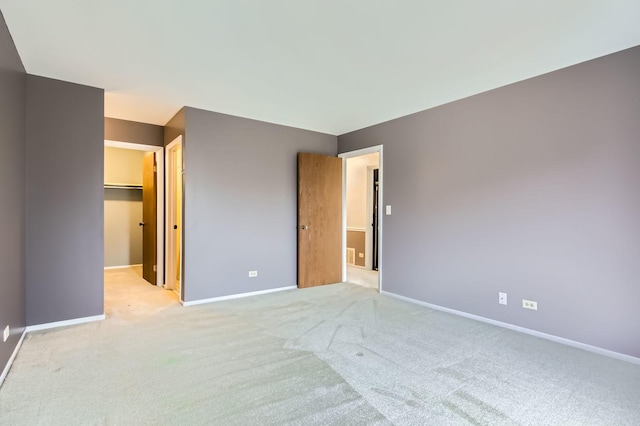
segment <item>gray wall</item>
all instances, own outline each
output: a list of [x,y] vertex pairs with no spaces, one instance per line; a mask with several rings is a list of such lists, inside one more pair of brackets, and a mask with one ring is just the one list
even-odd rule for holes
[[[184,300],[188,301],[296,285],[297,215],[297,152],[304,151],[336,156],[337,138],[329,135],[190,108],[186,108],[185,167],[185,260]],[[258,278],[248,278],[248,270],[258,270]]]
[[17,343],[25,325],[25,172],[25,100],[26,74],[1,13],[0,14],[0,189],[0,216],[3,225],[0,229],[0,336],[6,326],[10,325],[11,335],[7,342],[0,341],[0,373],[2,372]]
[[104,118],[104,128],[105,130],[104,139],[113,141],[134,143],[146,145],[159,146],[163,146],[164,128],[161,126],[112,118]]
[[[141,264],[143,260],[143,232],[139,224],[143,219],[142,190],[138,189],[105,188],[104,193],[104,266],[109,267]],[[104,152],[104,184],[121,184],[142,186],[143,180],[143,161],[146,151],[105,147]]]
[[28,76],[27,81],[27,293],[27,324],[31,325],[103,314],[103,210],[104,100],[103,90],[35,76]]
[[183,136],[183,141],[184,143],[185,131],[185,108],[183,108],[177,112],[175,116],[165,124],[164,129],[164,146],[166,146],[172,142],[175,138],[181,135]]
[[[165,147],[170,144],[173,140],[179,136],[182,136],[183,151],[185,147],[185,109],[184,107],[179,111],[177,112],[175,116],[166,123],[164,127],[164,145]],[[180,295],[181,300],[184,300],[184,286],[181,285],[180,287],[181,297]],[[184,256],[182,256],[181,263],[181,270],[184,271]],[[168,173],[168,164],[165,164],[165,174]],[[165,264],[165,279],[167,275],[167,268]],[[184,175],[183,177],[183,196],[184,194]],[[184,234],[182,234],[182,241],[184,245]],[[183,156],[183,169],[184,167],[184,154]],[[165,251],[165,260],[166,258],[166,249]],[[181,205],[184,206],[184,201]],[[184,210],[183,212],[183,218],[184,216]]]
[[125,149],[109,147],[104,147],[104,183],[111,185],[131,185],[142,186],[143,182],[143,165],[144,157],[149,152],[135,149]]
[[[638,47],[339,137],[340,153],[384,143],[384,204],[393,205],[392,216],[384,216],[382,277],[384,290],[423,301],[502,321],[640,358],[640,171],[640,51]],[[522,298],[538,301],[538,312],[523,310]],[[497,291],[509,292],[509,306],[497,304]]]
[[143,219],[142,190],[126,189],[104,189],[104,267],[134,265],[143,264],[143,247],[142,228],[138,225]]

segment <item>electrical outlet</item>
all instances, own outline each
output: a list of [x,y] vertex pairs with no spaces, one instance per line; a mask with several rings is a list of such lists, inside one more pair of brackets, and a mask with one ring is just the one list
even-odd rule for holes
[[522,307],[526,309],[535,310],[537,310],[537,303],[538,302],[534,301],[523,299],[522,302]]
[[248,277],[249,276],[251,278],[257,277],[258,275],[258,271],[249,271]]
[[3,340],[5,343],[8,339],[10,335],[10,328],[8,324],[4,330],[4,335]]
[[359,258],[364,258],[364,253],[359,253]]
[[502,305],[507,305],[507,293],[501,292],[499,292],[499,296],[498,303]]

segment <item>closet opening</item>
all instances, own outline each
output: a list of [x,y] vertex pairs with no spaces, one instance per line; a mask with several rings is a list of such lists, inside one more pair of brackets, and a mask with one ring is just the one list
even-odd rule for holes
[[[129,306],[142,306],[142,302],[148,304],[152,299],[161,302],[157,287],[163,287],[165,282],[164,241],[164,147],[106,140],[104,151],[104,250],[105,288],[105,314],[111,308]],[[174,302],[177,297],[170,297]]]

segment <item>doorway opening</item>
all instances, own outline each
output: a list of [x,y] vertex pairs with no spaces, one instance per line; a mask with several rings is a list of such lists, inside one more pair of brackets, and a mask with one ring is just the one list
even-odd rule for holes
[[166,176],[166,186],[167,190],[166,205],[167,218],[166,225],[166,262],[167,274],[165,287],[175,292],[180,301],[184,301],[183,244],[183,184],[184,166],[182,136],[178,136],[167,146],[165,151],[167,171]]
[[163,147],[105,140],[105,179],[104,183],[105,213],[105,269],[115,269],[123,267],[138,267],[145,280],[154,285],[161,286],[164,282],[164,263],[163,250],[164,230],[161,225],[164,221],[164,187],[162,180],[164,169]]
[[126,312],[130,314],[142,306],[149,308],[175,303],[175,297],[167,297],[167,293],[158,288],[164,284],[164,164],[163,147],[105,140],[104,167],[104,263],[105,314],[110,315]]
[[381,291],[381,278],[380,274],[381,256],[381,236],[382,222],[380,213],[382,209],[382,145],[341,154],[343,162],[343,281],[356,284]]

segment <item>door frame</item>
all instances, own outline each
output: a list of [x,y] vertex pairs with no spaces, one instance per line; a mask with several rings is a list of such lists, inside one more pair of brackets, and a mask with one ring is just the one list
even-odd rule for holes
[[[374,170],[379,169],[379,165],[375,166],[367,166],[367,182],[366,205],[366,213],[367,221],[372,220],[373,216],[373,192]],[[373,227],[368,225],[365,228],[365,269],[372,270],[373,262],[373,253],[372,249],[373,241]],[[378,208],[378,222],[380,217],[380,211]]]
[[[338,155],[343,161],[342,196],[342,281],[346,283],[347,277],[347,265],[346,260],[347,238],[347,212],[346,193],[347,189],[346,182],[347,163],[346,159],[373,153],[379,153],[379,162],[378,166],[379,172],[379,177],[378,220],[379,231],[378,238],[378,292],[382,293],[382,264],[383,252],[382,248],[383,234],[383,186],[383,144],[370,147],[342,153]],[[367,250],[367,245],[364,249]],[[365,261],[367,256],[365,254]]]
[[[167,165],[167,171],[164,176],[167,194],[163,208],[166,210],[167,219],[165,223],[167,236],[164,247],[166,255],[167,271],[167,276],[171,269],[169,265],[176,261],[170,257],[173,252],[171,245],[171,224],[169,220],[169,212],[174,201],[171,197],[170,173],[169,168],[170,163],[169,156],[172,149],[179,145],[181,149],[182,164],[180,166],[181,170],[182,198],[182,203],[181,226],[180,233],[181,237],[180,246],[180,281],[179,302],[183,304],[185,291],[184,288],[184,264],[184,228],[185,219],[184,215],[185,211],[185,195],[184,191],[185,187],[184,177],[185,154],[182,134],[179,135],[168,144],[165,148],[165,161]],[[167,284],[169,280],[165,284],[165,288],[168,288]],[[174,290],[172,287],[170,290]]]
[[113,140],[104,140],[104,146],[107,147],[152,152],[156,153],[156,198],[157,196],[156,205],[156,235],[157,239],[156,244],[157,253],[156,264],[156,285],[160,287],[164,285],[164,227],[160,225],[164,223],[164,183],[163,179],[164,173],[164,146],[147,145]]

